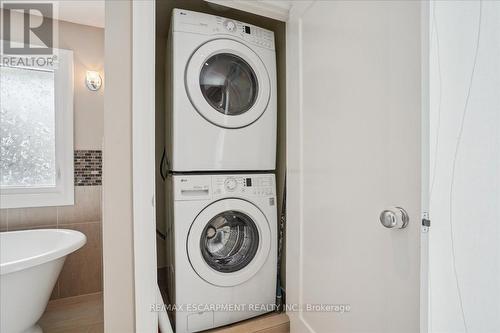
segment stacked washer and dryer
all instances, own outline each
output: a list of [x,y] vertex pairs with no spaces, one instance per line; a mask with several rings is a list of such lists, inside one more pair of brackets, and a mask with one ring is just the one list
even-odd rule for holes
[[168,42],[167,91],[169,103],[167,107],[167,141],[166,156],[169,173],[167,184],[167,287],[172,320],[177,333],[200,331],[229,324],[271,311],[275,300],[277,265],[277,219],[275,178],[277,110],[276,81],[276,61],[273,32],[252,25],[229,19],[185,10],[174,9]]

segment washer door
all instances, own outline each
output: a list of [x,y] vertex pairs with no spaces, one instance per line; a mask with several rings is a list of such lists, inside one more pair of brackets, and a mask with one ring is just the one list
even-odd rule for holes
[[211,284],[219,286],[232,286],[240,284],[248,280],[259,271],[269,255],[270,247],[270,228],[267,220],[263,213],[256,206],[245,200],[231,198],[215,202],[205,208],[196,218],[193,222],[190,229],[187,242],[188,257],[193,268],[200,277]]
[[217,39],[205,43],[194,52],[187,65],[185,77],[186,91],[195,109],[208,121],[218,126],[226,128],[239,128],[247,126],[256,121],[266,110],[270,96],[270,79],[264,64],[255,52],[240,42],[228,39]]

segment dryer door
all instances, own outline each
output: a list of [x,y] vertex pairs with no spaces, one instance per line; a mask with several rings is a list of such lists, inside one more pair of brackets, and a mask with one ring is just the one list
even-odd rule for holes
[[247,126],[256,121],[266,110],[270,97],[270,79],[264,63],[255,52],[242,43],[228,39],[217,39],[205,43],[195,51],[188,62],[185,77],[186,90],[191,102],[200,115],[210,122],[218,126],[226,128],[239,128]]
[[235,286],[248,280],[258,272],[269,256],[270,246],[270,229],[268,221],[260,209],[248,201],[230,198],[217,201],[206,207],[194,220],[190,229],[187,242],[188,257],[193,268],[200,277],[211,284],[219,286]]

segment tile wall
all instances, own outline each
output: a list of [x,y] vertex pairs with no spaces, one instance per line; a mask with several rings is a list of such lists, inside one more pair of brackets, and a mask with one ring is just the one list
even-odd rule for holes
[[102,150],[75,150],[74,155],[74,176],[75,186],[89,186],[102,185]]
[[76,158],[80,158],[79,164],[81,169],[78,175],[75,173],[75,204],[71,206],[47,207],[4,209],[0,210],[0,231],[10,231],[31,229],[48,228],[71,229],[79,231],[85,234],[88,242],[82,248],[68,256],[52,294],[52,299],[102,292],[102,253],[101,194],[102,190],[101,183],[102,172],[101,151],[93,151],[75,151],[75,172],[77,163]]

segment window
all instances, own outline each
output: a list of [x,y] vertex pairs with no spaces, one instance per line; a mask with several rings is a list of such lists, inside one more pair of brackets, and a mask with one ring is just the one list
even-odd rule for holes
[[16,66],[0,66],[0,208],[6,208],[69,205],[74,203],[73,171],[73,51],[63,50],[56,50],[57,58],[54,67]]

